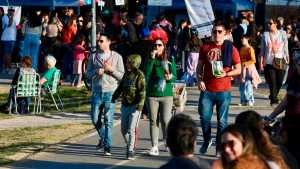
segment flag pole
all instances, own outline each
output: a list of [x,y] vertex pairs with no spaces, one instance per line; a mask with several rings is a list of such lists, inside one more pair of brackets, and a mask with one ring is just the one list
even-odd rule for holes
[[92,24],[91,39],[91,48],[93,52],[92,52],[93,54],[96,50],[96,0],[92,0]]

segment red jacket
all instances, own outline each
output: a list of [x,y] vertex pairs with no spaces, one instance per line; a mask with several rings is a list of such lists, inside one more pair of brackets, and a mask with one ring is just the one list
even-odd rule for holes
[[64,44],[68,44],[72,43],[76,35],[77,31],[77,27],[73,25],[70,26],[63,30],[63,35],[62,39]]

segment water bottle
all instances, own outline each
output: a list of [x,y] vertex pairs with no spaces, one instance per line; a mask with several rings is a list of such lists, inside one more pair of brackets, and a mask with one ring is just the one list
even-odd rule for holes
[[162,92],[165,90],[166,84],[166,80],[164,79],[160,79],[158,83],[158,90]]

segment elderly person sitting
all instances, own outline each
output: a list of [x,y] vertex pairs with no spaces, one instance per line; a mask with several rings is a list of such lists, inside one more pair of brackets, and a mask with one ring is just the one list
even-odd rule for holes
[[41,84],[43,88],[47,88],[51,86],[53,79],[54,74],[57,70],[56,66],[55,68],[56,60],[53,56],[49,55],[47,57],[46,55],[45,62],[47,69],[47,71],[43,73],[41,78],[40,80],[40,84]]

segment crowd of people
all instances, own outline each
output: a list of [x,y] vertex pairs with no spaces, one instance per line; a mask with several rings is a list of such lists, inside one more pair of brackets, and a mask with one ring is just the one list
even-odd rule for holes
[[[40,72],[45,71],[39,83],[47,85],[57,68],[62,70],[63,80],[71,79],[71,86],[82,87],[83,65],[83,60],[88,59],[86,74],[92,84],[91,95],[91,118],[99,136],[99,143],[95,146],[97,150],[104,149],[104,154],[111,157],[113,124],[115,109],[115,103],[121,95],[121,131],[127,146],[126,153],[128,159],[135,159],[138,122],[141,116],[148,116],[150,128],[151,147],[147,153],[152,156],[159,156],[159,127],[161,125],[165,151],[170,151],[175,158],[161,168],[180,168],[186,166],[205,168],[211,168],[205,160],[196,158],[194,152],[198,131],[195,123],[190,117],[180,114],[172,117],[173,95],[173,85],[176,80],[180,79],[185,81],[187,85],[192,86],[196,85],[201,92],[199,97],[198,110],[204,139],[199,152],[205,155],[213,142],[211,134],[211,120],[215,105],[217,113],[216,155],[218,158],[211,166],[216,169],[235,168],[245,168],[280,169],[297,168],[300,160],[299,155],[298,137],[293,132],[300,128],[298,124],[300,117],[300,55],[296,48],[299,48],[300,24],[297,19],[285,20],[281,17],[268,19],[265,31],[255,24],[253,13],[249,12],[235,20],[232,16],[225,17],[225,21],[219,20],[215,21],[210,38],[200,39],[196,31],[192,29],[188,20],[181,20],[178,25],[163,15],[152,21],[150,26],[144,25],[144,14],[137,12],[132,20],[125,9],[117,10],[110,14],[103,14],[97,17],[97,49],[95,53],[89,56],[91,45],[91,13],[77,16],[72,8],[66,8],[61,15],[56,11],[49,12],[31,11],[23,15],[20,24],[16,25],[13,8],[9,8],[6,15],[0,7],[2,40],[1,72],[9,74],[13,74],[11,62],[14,54],[21,58],[23,68],[17,71],[16,76],[21,72],[28,69]],[[232,83],[238,83],[241,97],[240,106],[255,106],[254,89],[261,83],[260,72],[264,74],[270,90],[270,105],[276,109],[265,121],[271,121],[285,109],[286,113],[283,123],[284,142],[280,143],[274,142],[264,129],[262,117],[254,111],[243,112],[237,116],[235,124],[228,125],[229,108],[231,101],[231,91]],[[278,98],[278,94],[283,84],[287,84],[287,94],[281,103]],[[293,155],[296,162],[291,161]]]

